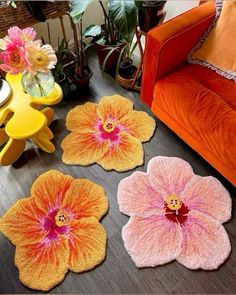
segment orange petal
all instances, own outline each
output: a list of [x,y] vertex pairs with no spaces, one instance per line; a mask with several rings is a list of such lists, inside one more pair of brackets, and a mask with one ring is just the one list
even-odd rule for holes
[[102,225],[93,216],[88,218],[83,218],[77,221],[74,221],[72,225],[71,236],[68,242],[69,242],[70,255],[69,260],[69,269],[75,272],[80,272],[92,269],[93,268],[104,260],[106,252],[106,242],[107,236],[105,231]]
[[107,212],[108,208],[108,201],[105,195],[104,189],[100,186],[87,179],[77,179],[79,180],[74,180],[71,184],[69,189],[66,194],[62,205],[63,209],[68,208],[68,211],[71,210],[76,214],[76,218],[89,217],[93,216],[99,219]]
[[97,113],[98,115],[102,121],[106,121],[108,119],[116,119],[118,120],[128,113],[129,111],[133,109],[133,103],[129,100],[123,97],[118,95],[116,95],[112,96],[102,97],[97,107]]
[[143,142],[150,140],[155,130],[156,125],[155,120],[146,113],[144,112],[138,111],[134,111],[132,110],[127,113],[124,117],[120,119],[120,123],[126,128],[131,135],[135,137],[139,140]]
[[59,239],[55,240],[48,244],[41,243],[16,247],[15,263],[19,270],[19,277],[21,282],[25,285],[30,288],[44,291],[48,291],[63,280],[65,275],[68,270],[68,264],[69,254],[68,241],[62,237],[59,237]]
[[54,170],[51,170],[39,176],[33,184],[31,191],[32,196],[35,197],[35,201],[38,207],[42,209],[44,212],[48,212],[49,210],[54,208],[59,204],[60,204],[66,192],[69,188],[70,184],[73,180],[72,176],[66,175]]
[[108,151],[104,155],[101,159],[96,162],[101,165],[104,169],[109,170],[124,171],[130,170],[134,168],[143,164],[143,155],[144,157],[143,148],[141,142],[134,137],[130,135],[125,133],[120,133],[120,139],[119,143],[112,145]]
[[40,225],[40,221],[43,214],[42,210],[39,209],[36,205],[34,198],[26,198],[20,200],[13,205],[5,214],[0,221],[0,230],[13,244],[18,245],[22,245],[34,243],[38,242],[46,236],[47,232],[43,232],[43,231]]
[[98,140],[93,134],[89,133],[83,133],[73,132],[67,136],[62,142],[61,146],[64,152],[62,158],[63,162],[66,164],[75,164],[82,165],[86,166],[94,163],[103,156],[108,149],[108,142],[103,142]]
[[68,114],[66,120],[66,126],[69,131],[76,130],[83,133],[91,131],[93,131],[95,126],[98,119],[96,111],[97,105],[97,104],[92,103],[88,102],[83,105],[80,105],[72,109]]

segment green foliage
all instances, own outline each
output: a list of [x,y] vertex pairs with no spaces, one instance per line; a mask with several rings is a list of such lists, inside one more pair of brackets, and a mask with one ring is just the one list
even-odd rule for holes
[[90,25],[90,26],[86,28],[83,34],[84,37],[96,37],[100,35],[102,31],[101,26],[99,25]]
[[70,3],[70,15],[72,18],[74,23],[78,23],[86,10],[88,7],[94,0],[71,0]]
[[132,42],[137,24],[137,17],[138,19],[137,11],[138,11],[136,6],[134,0],[110,0],[109,3],[109,14],[112,21],[116,27],[123,39],[127,41],[128,43]]
[[57,63],[54,69],[53,70],[53,75],[56,81],[58,81],[63,71],[63,67],[67,61],[69,55],[69,51],[68,44],[70,42],[66,42],[64,41],[66,40],[62,39],[61,43],[58,38],[58,48],[56,52],[57,59]]

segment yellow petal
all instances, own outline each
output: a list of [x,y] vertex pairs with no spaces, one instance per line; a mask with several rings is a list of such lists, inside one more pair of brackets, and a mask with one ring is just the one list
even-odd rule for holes
[[60,283],[63,279],[68,270],[69,248],[67,239],[60,237],[56,240],[50,242],[46,244],[40,243],[31,245],[27,245],[16,247],[15,262],[16,265],[19,270],[19,278],[21,282],[25,285],[30,288],[44,291],[48,291],[56,285]]
[[77,179],[79,180],[74,180],[71,184],[69,189],[66,194],[62,204],[63,209],[68,208],[68,212],[70,210],[75,214],[75,218],[89,217],[93,216],[99,219],[107,212],[108,208],[108,201],[105,195],[104,189],[100,186],[87,179]]
[[69,260],[69,269],[75,272],[80,272],[92,269],[103,261],[105,257],[106,253],[106,242],[107,236],[105,231],[102,225],[98,222],[96,218],[92,217],[88,218],[83,218],[79,220],[74,222],[72,225],[73,230],[72,231],[71,236],[68,242],[69,244],[70,255]]
[[83,105],[80,105],[74,108],[70,111],[69,112],[66,119],[66,126],[69,131],[77,131],[81,133],[84,133],[95,130],[95,126],[98,119],[98,117],[96,113],[97,104],[91,103],[89,102]]
[[108,149],[108,142],[99,141],[92,133],[83,133],[73,132],[67,136],[62,142],[61,146],[64,152],[63,153],[62,159],[65,164],[69,164],[71,165],[75,164],[82,165],[86,166],[94,163],[103,156]]
[[73,180],[71,176],[63,174],[55,170],[51,170],[39,176],[35,181],[32,186],[31,193],[35,200],[37,206],[47,213],[50,209],[54,209],[57,205],[57,204],[61,203],[64,197],[66,192],[69,188],[70,184]]
[[41,224],[40,219],[44,215],[42,211],[36,205],[34,198],[26,198],[20,200],[13,205],[5,214],[0,221],[0,230],[13,244],[18,245],[30,244],[38,242],[46,236],[47,232],[43,232],[41,228]]
[[131,110],[124,117],[120,119],[120,123],[124,126],[131,135],[135,137],[139,140],[143,142],[148,141],[152,137],[155,130],[156,125],[155,120],[146,113],[144,112]]
[[109,170],[115,170],[121,172],[130,170],[134,168],[143,164],[143,156],[144,158],[143,148],[141,142],[134,137],[130,135],[125,133],[120,133],[120,139],[119,143],[112,145],[109,149],[100,160],[96,162],[101,165],[104,169]]
[[112,96],[102,97],[97,107],[97,113],[100,119],[104,122],[110,119],[114,119],[118,120],[128,113],[129,111],[133,109],[133,104],[131,101],[124,97],[117,95]]

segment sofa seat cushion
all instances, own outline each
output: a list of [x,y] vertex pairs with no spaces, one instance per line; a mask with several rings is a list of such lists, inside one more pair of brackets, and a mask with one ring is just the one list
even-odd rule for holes
[[224,163],[236,169],[236,83],[230,80],[224,78],[207,68],[196,65],[192,65],[186,64],[181,68],[156,83],[154,93],[154,98],[153,103],[155,107],[167,112],[167,114],[204,146],[211,151]]

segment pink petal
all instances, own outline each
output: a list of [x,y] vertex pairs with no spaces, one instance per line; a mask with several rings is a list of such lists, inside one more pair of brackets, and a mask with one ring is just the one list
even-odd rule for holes
[[153,216],[148,218],[136,217],[132,217],[122,231],[122,235],[124,242],[125,247],[131,257],[135,263],[137,267],[144,267],[155,266],[167,263],[175,259],[179,254],[181,250],[182,236],[182,231],[180,225],[176,223],[168,221],[165,216]]
[[216,178],[212,177],[202,177],[195,175],[186,186],[184,191],[181,196],[182,201],[190,210],[194,210],[199,211],[208,215],[216,219],[221,223],[228,221],[231,217],[232,205],[232,201],[230,196],[227,190],[223,186]]
[[120,211],[127,215],[132,216],[136,215],[146,217],[148,216],[161,214],[164,215],[163,209],[164,207],[164,201],[160,194],[153,189],[149,182],[147,174],[139,171],[132,174],[132,175],[122,180],[119,185],[118,190],[118,195],[117,193],[119,207]]
[[223,226],[218,222],[209,216],[199,212],[195,211],[190,211],[188,215],[188,221],[184,224],[182,228],[183,232],[183,242],[182,246],[183,250],[178,257],[177,260],[186,267],[192,269],[196,269],[201,268],[205,270],[211,270],[216,269],[226,260],[230,253],[231,249],[229,238]]
[[164,199],[171,194],[175,194],[178,195],[184,190],[186,185],[189,181],[194,175],[194,173],[190,165],[185,161],[179,158],[171,157],[164,157],[161,156],[153,158],[148,165],[148,170],[149,180],[151,184],[155,190],[161,193]]

